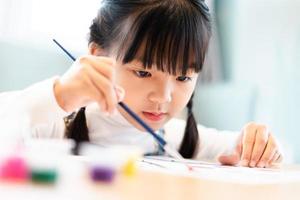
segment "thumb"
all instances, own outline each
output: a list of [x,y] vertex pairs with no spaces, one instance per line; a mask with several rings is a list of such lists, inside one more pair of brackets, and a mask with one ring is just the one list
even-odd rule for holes
[[223,165],[237,165],[239,163],[240,159],[240,154],[236,151],[231,154],[227,155],[222,155],[218,157],[218,161]]
[[230,154],[222,154],[222,155],[218,157],[218,160],[221,164],[226,165],[237,165],[239,163],[242,151],[242,139],[244,134],[242,131],[242,134],[240,134],[237,140],[237,142],[235,150]]
[[125,94],[125,90],[121,87],[119,86],[115,86],[116,95],[117,95],[118,102],[121,102],[124,98]]

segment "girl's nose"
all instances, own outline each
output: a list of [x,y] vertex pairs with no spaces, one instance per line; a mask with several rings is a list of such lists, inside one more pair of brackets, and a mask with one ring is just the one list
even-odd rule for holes
[[155,103],[159,103],[159,104],[171,102],[172,98],[172,87],[168,80],[167,83],[157,85],[152,92],[150,92],[149,96],[149,100]]

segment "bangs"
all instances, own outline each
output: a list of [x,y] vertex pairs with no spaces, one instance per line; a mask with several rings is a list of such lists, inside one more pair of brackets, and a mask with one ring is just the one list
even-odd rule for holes
[[201,12],[195,7],[189,4],[172,5],[165,3],[158,6],[152,5],[151,9],[140,10],[129,23],[131,23],[127,31],[123,32],[125,35],[121,41],[120,49],[117,52],[117,58],[121,60],[125,64],[137,59],[142,62],[145,69],[150,69],[154,67],[158,70],[174,75],[180,74],[185,75],[189,70],[198,73],[202,69],[209,40],[211,31],[210,28],[209,15]]

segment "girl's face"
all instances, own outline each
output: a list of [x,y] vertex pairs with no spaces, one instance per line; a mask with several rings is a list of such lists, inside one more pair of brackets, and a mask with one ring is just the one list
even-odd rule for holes
[[[129,63],[124,64],[120,61],[117,62],[115,66],[116,78],[116,84],[122,87],[125,91],[125,97],[123,101],[125,103],[143,120],[153,129],[157,130],[163,127],[166,122],[181,112],[187,104],[195,88],[196,82],[198,77],[198,73],[189,70],[185,76],[178,74],[180,75],[175,76],[168,73],[157,70],[155,66],[152,66],[152,69],[144,69],[142,62],[136,59]],[[125,112],[122,108],[118,107],[119,112],[134,126],[139,129],[144,131],[144,128],[139,125],[130,115]],[[91,54],[99,56],[107,56],[108,54],[96,45],[92,43],[89,50]],[[116,56],[110,55],[111,58]]]
[[[144,68],[141,62],[137,60],[135,60],[129,63],[123,64],[117,61],[116,68],[116,83],[125,90],[125,97],[123,101],[125,103],[142,119],[155,130],[161,129],[167,121],[181,112],[187,104],[194,90],[197,81],[198,73],[192,72],[188,72],[185,76],[181,75],[174,76],[167,73],[156,70],[154,65],[150,70]],[[121,108],[119,108],[120,113],[132,124],[137,128],[141,130],[145,130]]]

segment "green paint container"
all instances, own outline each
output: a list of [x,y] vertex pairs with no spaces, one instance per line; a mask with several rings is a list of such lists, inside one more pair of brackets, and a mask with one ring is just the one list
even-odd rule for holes
[[58,175],[57,171],[54,169],[32,169],[31,174],[31,181],[35,183],[43,183],[52,184],[56,182]]

